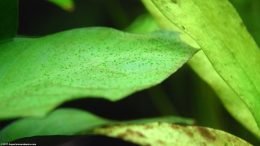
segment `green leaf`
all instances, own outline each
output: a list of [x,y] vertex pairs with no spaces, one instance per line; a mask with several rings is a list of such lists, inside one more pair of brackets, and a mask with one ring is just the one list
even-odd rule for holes
[[74,99],[90,97],[103,97],[112,101],[115,101],[135,92],[145,89],[160,83],[184,64],[197,50],[187,45],[180,40],[177,33],[165,31],[159,31],[148,34],[133,34],[121,32],[114,29],[106,28],[82,28],[59,33],[40,38],[17,38],[12,42],[0,45],[0,82],[0,119],[36,115],[43,115],[57,106],[66,101]]
[[244,21],[247,27],[249,32],[251,33],[255,40],[258,44],[259,47],[260,43],[260,21],[259,17],[260,11],[260,1],[258,0],[230,0],[230,1],[234,6],[239,13],[242,18]]
[[95,129],[95,133],[112,137],[118,138],[135,143],[139,145],[160,146],[180,146],[189,145],[198,146],[202,145],[213,146],[220,145],[218,146],[230,145],[249,146],[250,144],[243,140],[237,137],[222,131],[209,128],[200,127],[196,126],[182,126],[170,123],[164,122],[154,122],[152,123],[140,124],[136,124],[116,125],[103,127]]
[[64,10],[66,11],[70,11],[69,12],[74,10],[75,6],[74,5],[74,0],[47,0],[50,2],[58,6]]
[[0,28],[0,42],[8,40],[12,38],[16,35],[17,28],[18,12],[18,1],[16,0],[1,0],[0,3],[0,21],[1,19]]
[[178,117],[167,117],[153,118],[141,119],[123,122],[115,121],[101,118],[87,112],[81,110],[65,108],[56,110],[45,117],[34,117],[21,119],[14,122],[4,128],[0,132],[0,143],[9,142],[20,138],[36,136],[57,135],[65,135],[86,134],[91,134],[93,129],[104,125],[108,126],[116,123],[119,124],[142,124],[150,122],[158,121],[163,122],[170,122],[188,124],[192,124],[195,122],[190,119]]
[[198,53],[194,55],[192,59],[189,62],[189,64],[196,73],[205,81],[210,85],[219,97],[227,110],[228,110],[230,114],[249,130],[254,133],[257,137],[260,137],[260,131],[254,118],[252,114],[249,109],[244,103],[234,92],[219,75],[215,70],[204,53],[202,52],[204,51],[199,51]]
[[111,121],[101,118],[84,111],[74,109],[70,109],[68,108],[66,109],[59,109],[53,112],[49,115],[45,117],[40,117],[36,118],[36,117],[22,119],[14,122],[9,125],[1,130],[0,133],[0,143],[8,142],[21,138],[34,136],[51,135],[73,135],[81,131],[93,129],[95,127],[105,124],[110,123]]
[[[249,130],[254,133],[257,137],[260,137],[260,130],[259,130],[252,114],[248,108],[244,103],[233,91],[219,75],[215,70],[204,53],[202,51],[197,52],[188,63],[197,74],[212,87],[216,94],[218,95],[225,107],[234,118],[236,119]],[[148,15],[142,16],[135,21],[127,30],[131,32],[139,33],[144,32],[149,32],[160,29],[159,28],[159,26],[157,26],[155,21],[151,16]],[[161,20],[165,23],[161,26],[166,27],[164,26],[167,22],[167,19],[165,22],[162,18]],[[170,22],[167,26],[171,26]],[[237,112],[237,109],[239,109],[239,112]],[[248,122],[243,122],[246,121]]]
[[[254,121],[250,121],[250,123],[256,122],[258,126],[258,130],[252,130],[255,131],[259,131],[260,121],[260,73],[260,66],[258,65],[260,61],[260,53],[258,47],[247,31],[242,21],[230,3],[226,0],[219,1],[215,0],[206,1],[204,0],[184,0],[180,1],[166,0],[143,0],[144,3],[151,12],[158,20],[160,24],[168,28],[177,29],[186,33],[197,42],[207,57],[217,73],[222,80],[217,82],[224,82],[228,85],[221,89],[228,87],[233,91],[236,96],[234,96],[235,100],[242,100],[240,101],[235,101],[239,103],[244,103],[248,109],[254,117]],[[243,121],[246,126],[249,119],[252,120],[251,115],[246,115],[247,119]],[[235,111],[239,111],[241,106],[237,106]]]
[[160,30],[160,29],[157,24],[156,24],[154,19],[149,15],[151,14],[144,14],[139,16],[126,28],[127,33],[128,32],[135,33],[146,33],[151,32],[156,30]]

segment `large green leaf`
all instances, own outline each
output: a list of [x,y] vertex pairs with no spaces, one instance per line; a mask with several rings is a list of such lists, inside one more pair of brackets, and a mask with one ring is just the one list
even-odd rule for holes
[[17,29],[18,11],[18,0],[0,0],[0,35],[0,42],[13,38],[16,34]]
[[[225,107],[235,119],[236,119],[242,124],[249,130],[253,132],[256,136],[260,137],[260,131],[258,128],[254,118],[247,106],[244,103],[234,92],[219,75],[215,70],[204,53],[202,51],[197,52],[188,63],[197,74],[205,81],[209,84],[219,97],[223,103]],[[145,15],[139,18],[127,29],[128,31],[138,33],[154,31],[159,29],[159,26],[157,26],[155,21],[151,16]],[[164,27],[169,28],[173,25],[160,17],[156,17],[161,20],[161,26]],[[239,109],[239,112],[237,112],[237,109]],[[243,122],[246,121],[248,122]]]
[[249,146],[250,144],[243,140],[237,137],[222,131],[216,130],[214,129],[195,126],[184,126],[176,125],[171,123],[163,122],[151,122],[153,123],[139,124],[128,124],[124,125],[124,124],[119,125],[107,126],[103,128],[98,128],[94,131],[98,134],[100,134],[121,139],[145,146],[145,145],[154,146],[182,146],[186,145],[199,146],[203,145],[212,146],[237,145],[235,146]]
[[182,123],[187,124],[193,124],[193,120],[179,117],[165,117],[155,118],[141,119],[130,121],[122,122],[105,119],[96,116],[85,111],[75,109],[63,108],[64,109],[59,109],[55,111],[44,117],[34,117],[21,119],[14,122],[4,128],[0,132],[0,143],[9,142],[21,138],[36,136],[57,135],[68,135],[83,134],[87,133],[90,134],[94,128],[96,128],[102,125],[109,125],[117,123],[118,124],[142,124],[155,121],[166,122]]
[[[260,60],[260,53],[258,47],[247,31],[242,21],[230,3],[226,0],[219,1],[217,0],[211,0],[207,1],[203,0],[184,0],[180,1],[166,0],[143,0],[144,3],[151,12],[157,18],[161,25],[174,30],[177,29],[188,34],[192,38],[193,38],[202,49],[208,59],[205,65],[212,65],[218,75],[218,84],[228,84],[221,87],[221,90],[228,87],[231,91],[226,92],[233,97],[226,97],[227,100],[236,100],[235,102],[240,104],[231,111],[235,112],[239,111],[240,107],[249,109],[243,109],[243,113],[247,114],[251,114],[254,116],[248,115],[238,116],[239,112],[235,116],[259,136],[260,116],[260,68],[259,64]],[[256,124],[249,125],[248,120],[250,120],[250,124],[256,122],[259,130],[252,130]],[[201,72],[201,76],[208,73],[201,71]],[[219,87],[213,87],[217,92]],[[207,81],[210,82],[211,78],[207,78]],[[211,85],[215,86],[213,81]],[[252,117],[254,117],[254,121],[252,121]],[[194,64],[193,68],[197,66]]]
[[189,64],[192,68],[202,79],[208,83],[217,94],[226,108],[232,116],[236,119],[249,130],[254,133],[257,137],[260,137],[260,131],[254,118],[252,114],[249,109],[244,103],[226,83],[219,75],[215,70],[204,53],[202,52],[204,51],[199,51],[189,62]]
[[59,109],[53,112],[49,115],[45,117],[34,117],[22,119],[14,122],[9,125],[0,131],[0,143],[8,142],[21,138],[34,136],[51,135],[73,135],[79,132],[92,129],[95,127],[105,124],[110,123],[111,121],[104,119],[101,118],[86,112],[80,110],[72,109],[66,108],[68,109]]
[[197,50],[192,48],[181,41],[178,34],[173,32],[160,31],[148,34],[133,34],[121,32],[110,28],[82,28],[55,34],[40,38],[17,38],[12,42],[0,45],[1,50],[0,55],[0,119],[23,116],[40,115],[44,114],[65,101],[85,97],[103,97],[113,101],[118,100],[132,93],[152,86],[158,84],[182,66]]

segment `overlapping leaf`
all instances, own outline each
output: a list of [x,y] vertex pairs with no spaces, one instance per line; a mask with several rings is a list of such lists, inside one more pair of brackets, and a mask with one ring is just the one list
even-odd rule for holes
[[240,99],[230,88],[226,83],[219,75],[215,70],[205,55],[202,51],[199,51],[189,62],[189,64],[198,75],[209,84],[218,95],[222,102],[226,108],[234,118],[235,118],[243,125],[248,129],[253,132],[256,136],[260,137],[260,131],[252,114],[248,107],[244,104],[243,100]]
[[163,122],[153,122],[151,123],[141,124],[119,125],[107,126],[103,128],[102,127],[95,130],[96,133],[112,137],[118,138],[135,143],[140,145],[159,146],[178,146],[189,145],[198,146],[205,145],[209,146],[224,145],[230,145],[249,146],[250,144],[243,140],[239,138],[225,132],[209,128],[200,127],[194,126],[184,126],[176,125],[171,123]]
[[[219,97],[228,111],[229,111],[231,115],[252,132],[259,137],[260,132],[252,114],[244,103],[230,88],[226,83],[219,75],[215,70],[210,62],[203,52],[204,51],[198,51],[200,52],[196,53],[188,63],[197,74],[205,81],[209,84]],[[160,29],[158,27],[152,17],[147,15],[144,17],[143,15],[142,17],[137,19],[135,23],[133,24],[135,27],[130,26],[128,30],[129,31],[138,33],[143,32],[148,32]],[[168,22],[168,19],[164,20],[163,17],[157,16],[159,19],[162,26],[167,28],[176,30],[175,26]],[[239,109],[239,112],[237,112],[237,109]],[[181,30],[176,29],[179,31]],[[243,122],[246,121],[248,122]]]
[[70,109],[66,108],[68,109],[59,109],[53,112],[49,115],[45,117],[34,117],[22,119],[15,122],[9,125],[0,131],[0,143],[8,142],[21,138],[29,137],[33,136],[52,135],[73,135],[84,130],[89,130],[95,127],[105,124],[110,123],[111,121],[101,118],[87,112],[75,109]]
[[65,101],[85,97],[102,97],[114,101],[122,98],[132,93],[152,86],[161,82],[184,64],[197,50],[192,48],[181,41],[177,33],[163,31],[146,34],[135,34],[125,33],[109,28],[82,28],[55,34],[40,38],[17,38],[12,42],[0,45],[0,108],[0,119],[23,116],[40,115],[44,114]]
[[36,136],[59,135],[72,135],[84,133],[88,133],[88,134],[92,133],[93,129],[101,126],[102,125],[108,125],[117,123],[124,124],[142,124],[155,121],[179,123],[190,124],[194,122],[190,119],[178,117],[162,117],[158,118],[140,119],[131,121],[123,122],[115,121],[101,118],[85,111],[75,109],[65,108],[55,110],[55,111],[44,117],[36,117],[26,118],[18,120],[4,128],[0,132],[0,143],[9,142],[21,138]]
[[[179,30],[186,33],[198,43],[207,57],[206,65],[203,68],[197,65],[204,65],[205,62],[201,64],[193,63],[193,67],[207,82],[211,84],[215,91],[222,91],[221,95],[227,105],[232,100],[239,104],[237,107],[232,105],[228,109],[233,112],[233,114],[238,119],[259,137],[259,128],[256,129],[256,125],[260,126],[260,98],[260,66],[258,65],[260,61],[260,55],[259,48],[249,34],[235,10],[227,0],[223,1],[212,0],[208,1],[200,0],[183,0],[179,1],[165,0],[143,0],[147,7],[160,23],[163,26],[173,30]],[[212,78],[210,76],[204,77],[208,71],[205,72],[205,68],[210,68],[215,70],[217,72],[210,71],[214,78],[218,82],[211,82]],[[242,116],[238,112],[242,106],[243,109]],[[205,58],[202,53],[202,56],[197,58],[201,59]],[[203,62],[203,60],[197,60],[197,62]],[[233,96],[228,98],[227,95]],[[212,74],[218,74],[215,76]],[[213,68],[208,66],[213,66]]]

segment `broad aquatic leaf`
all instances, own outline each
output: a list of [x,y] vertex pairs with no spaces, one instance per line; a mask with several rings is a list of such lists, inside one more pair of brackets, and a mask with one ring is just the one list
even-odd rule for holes
[[[257,45],[247,31],[242,21],[230,3],[226,0],[221,1],[215,0],[204,1],[204,0],[143,0],[144,3],[151,12],[157,18],[161,25],[170,29],[184,32],[194,39],[201,48],[208,59],[205,64],[207,65],[211,64],[218,75],[217,84],[221,85],[223,90],[228,87],[231,91],[224,91],[221,96],[230,95],[233,97],[225,97],[225,100],[236,100],[235,102],[240,104],[232,110],[232,112],[239,111],[240,107],[247,108],[243,110],[245,114],[252,113],[249,115],[245,115],[241,116],[236,114],[232,114],[238,119],[259,137],[260,115],[260,68],[259,64],[260,60],[260,53]],[[215,86],[213,82],[211,84],[216,91],[220,88]],[[208,73],[200,71],[200,77]],[[254,131],[255,125],[258,125],[258,129]],[[211,78],[206,78],[207,82],[210,82]],[[202,56],[197,58],[205,57],[202,53]],[[215,74],[213,70],[210,74]],[[257,124],[248,125],[255,122]],[[191,65],[195,68],[197,65]],[[195,69],[198,73],[199,69]],[[226,85],[223,84],[224,81]]]
[[0,0],[0,35],[0,42],[8,40],[12,38],[16,35],[17,28],[18,12],[18,0]]
[[147,145],[152,146],[182,146],[186,145],[199,146],[204,145],[211,146],[215,146],[220,145],[218,146],[230,145],[249,146],[250,144],[243,140],[237,137],[222,131],[209,128],[200,127],[196,126],[182,126],[170,123],[164,122],[151,122],[153,123],[139,124],[125,124],[102,127],[95,130],[95,133],[112,137],[118,138],[138,144],[143,146]]
[[44,117],[34,117],[21,119],[14,122],[4,128],[0,132],[0,143],[9,142],[21,138],[36,136],[59,135],[65,135],[86,134],[90,134],[93,129],[99,127],[103,125],[111,125],[116,123],[119,124],[141,124],[158,121],[163,122],[167,122],[187,124],[192,124],[195,122],[190,119],[178,117],[165,117],[153,118],[141,119],[129,121],[120,121],[122,122],[112,120],[104,119],[94,115],[85,111],[74,109],[67,108],[63,108],[55,111]]
[[51,135],[74,135],[81,131],[86,130],[90,130],[94,128],[95,127],[105,124],[110,123],[111,121],[101,118],[87,112],[75,109],[63,108],[65,109],[59,109],[53,112],[45,117],[34,117],[22,119],[14,122],[9,125],[1,130],[0,133],[0,143],[8,142],[21,138],[36,136]]
[[74,4],[74,0],[47,0],[50,2],[54,4],[67,11],[69,11],[69,12],[74,10],[75,5]]
[[230,114],[249,130],[254,133],[257,137],[260,137],[260,131],[254,118],[252,114],[249,109],[244,103],[234,92],[219,75],[215,70],[204,53],[202,52],[204,51],[199,51],[198,53],[194,55],[192,59],[189,62],[189,64],[196,73],[205,81],[209,84],[219,97],[227,110],[228,110]]
[[24,116],[43,115],[65,101],[79,98],[90,97],[103,97],[112,101],[118,100],[137,91],[148,88],[161,82],[184,64],[197,50],[187,45],[180,40],[177,33],[165,31],[159,31],[148,34],[133,34],[121,32],[114,29],[106,28],[82,28],[55,34],[40,38],[17,38],[12,42],[0,45],[0,88],[0,119]]
[[[194,55],[189,61],[188,63],[192,68],[202,79],[208,83],[219,97],[227,110],[228,110],[230,114],[249,130],[254,133],[257,137],[260,137],[260,131],[258,128],[254,118],[252,114],[248,108],[244,103],[234,92],[219,75],[215,70],[203,51],[200,51]],[[137,19],[127,30],[128,31],[137,33],[148,32],[149,32],[160,29],[158,25],[157,27],[155,20],[150,16],[148,14]],[[161,17],[160,16],[156,18],[162,21],[159,21],[162,27],[165,27],[171,30],[172,24],[168,22]],[[239,112],[237,112],[237,109],[239,109]]]

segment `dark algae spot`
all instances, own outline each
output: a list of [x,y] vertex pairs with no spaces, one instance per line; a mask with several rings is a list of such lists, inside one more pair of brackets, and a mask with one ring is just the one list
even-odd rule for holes
[[166,145],[164,141],[160,140],[157,140],[157,143],[161,145]]
[[177,130],[175,129],[180,129],[180,126],[173,124],[171,126],[172,129]]
[[209,140],[213,141],[217,139],[216,138],[209,130],[205,128],[197,127],[197,129],[201,136],[208,140]]
[[126,133],[121,133],[117,135],[117,137],[122,139],[126,138],[128,134]]
[[141,133],[140,132],[129,129],[127,129],[125,133],[125,135],[135,136],[144,138],[145,136]]
[[192,132],[189,130],[184,128],[183,131],[185,134],[192,138],[194,136]]
[[151,125],[144,125],[144,129],[152,129],[155,128]]

